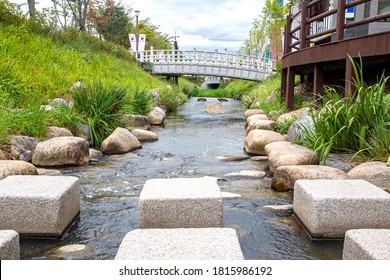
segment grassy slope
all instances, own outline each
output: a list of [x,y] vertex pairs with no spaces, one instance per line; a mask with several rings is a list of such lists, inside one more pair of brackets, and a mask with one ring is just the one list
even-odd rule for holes
[[[0,116],[2,120],[0,124],[0,146],[8,144],[7,134],[20,134],[43,138],[45,131],[51,125],[61,125],[73,129],[78,119],[69,112],[64,112],[69,115],[51,113],[45,114],[40,108],[41,104],[46,104],[56,97],[63,97],[71,102],[72,96],[68,89],[77,81],[81,81],[87,84],[98,81],[106,85],[114,85],[121,88],[127,87],[129,96],[137,88],[148,90],[156,88],[164,89],[166,83],[142,71],[131,58],[118,58],[114,47],[111,51],[100,47],[97,39],[87,39],[69,34],[69,38],[55,42],[52,37],[39,35],[31,32],[31,29],[23,25],[17,26],[13,25],[5,26],[0,23]],[[68,43],[60,43],[64,40]]]
[[137,87],[142,87],[148,89],[165,86],[157,79],[149,75],[136,66],[135,62],[120,59],[101,51],[90,51],[87,46],[82,46],[82,41],[74,41],[66,45],[56,44],[49,38],[37,35],[32,33],[26,28],[22,26],[0,26],[0,42],[1,46],[0,67],[0,75],[7,74],[14,82],[27,86],[32,93],[42,94],[51,99],[57,97],[67,97],[70,86],[76,81],[89,82],[93,80],[100,80],[106,84],[114,84],[120,86],[125,86],[130,88]]

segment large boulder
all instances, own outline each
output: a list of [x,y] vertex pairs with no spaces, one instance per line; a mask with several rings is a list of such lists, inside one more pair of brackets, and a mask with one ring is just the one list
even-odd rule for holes
[[69,129],[55,126],[50,126],[48,130],[46,131],[45,135],[46,139],[49,139],[57,137],[72,137],[73,135],[71,131]]
[[341,180],[345,180],[349,179],[348,175],[344,172],[338,169],[332,168],[327,166],[309,165],[298,165],[296,166],[282,166],[278,167],[274,173],[271,184],[271,188],[277,191],[284,191],[293,190],[295,182],[300,179],[316,180],[319,179],[328,179],[333,180],[337,179]]
[[259,129],[266,130],[274,131],[274,126],[275,122],[272,120],[254,120],[247,124],[247,134],[251,131],[255,129]]
[[292,142],[305,139],[304,138],[304,133],[306,130],[309,131],[315,131],[314,122],[312,117],[310,116],[303,116],[303,117],[293,123],[288,130],[288,136],[287,141]]
[[78,137],[80,137],[86,140],[91,144],[92,143],[92,139],[90,130],[89,126],[81,123],[78,123],[77,126],[77,133]]
[[17,136],[11,136],[9,137],[11,146],[11,151],[14,155],[17,160],[21,160],[29,162],[32,160],[32,156],[35,149],[39,142],[39,139],[21,135]]
[[282,114],[282,115],[278,117],[277,122],[283,122],[287,120],[294,119],[300,120],[303,116],[308,116],[310,112],[310,108],[305,107],[288,113]]
[[159,125],[163,124],[164,120],[166,116],[164,110],[159,107],[155,107],[147,116],[147,118],[150,124],[155,125]]
[[246,120],[247,124],[260,120],[268,120],[268,117],[264,114],[256,114],[249,116]]
[[142,146],[138,139],[134,136],[131,132],[124,128],[117,128],[109,137],[104,140],[101,146],[101,151],[105,154],[124,154],[136,149],[142,148]]
[[10,160],[0,160],[0,180],[12,175],[38,175],[36,167],[30,163],[24,161]]
[[251,131],[250,131],[245,140],[244,147],[244,149],[247,154],[254,155],[266,155],[265,150],[265,146],[269,144],[270,143],[280,141],[285,141],[285,137],[282,135],[273,131],[256,129]]
[[54,107],[59,107],[61,106],[68,107],[68,102],[64,99],[60,98],[56,98],[54,99],[50,102],[49,106]]
[[45,141],[38,144],[33,155],[32,161],[34,165],[41,166],[59,166],[70,165],[74,166],[83,165],[89,162],[89,146],[88,141],[82,138],[78,137],[56,137]]
[[146,130],[150,128],[150,124],[147,117],[146,116],[138,115],[134,115],[128,114],[126,115],[125,116],[125,128],[129,130],[138,129],[142,129]]
[[386,162],[367,162],[359,165],[355,167],[347,173],[351,179],[362,179],[371,183],[372,184],[377,186],[386,190],[390,190],[390,167],[386,166]]
[[86,88],[85,84],[79,81],[75,82],[70,88],[69,91],[70,93],[74,93],[81,89],[85,89]]
[[268,155],[270,172],[273,173],[277,168],[281,166],[300,165],[317,165],[319,162],[319,155],[311,149],[285,141],[281,141],[267,144],[264,149],[267,156]]
[[5,153],[0,149],[0,160],[7,160],[7,157]]
[[244,114],[245,118],[246,119],[251,116],[257,114],[265,114],[265,111],[258,109],[249,109],[251,110],[247,110]]
[[140,129],[133,129],[135,130],[131,130],[131,133],[141,142],[153,141],[157,141],[158,139],[158,135],[155,133],[151,131]]

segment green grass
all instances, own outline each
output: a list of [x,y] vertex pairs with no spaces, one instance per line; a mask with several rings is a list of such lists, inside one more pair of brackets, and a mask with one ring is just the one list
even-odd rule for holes
[[363,73],[362,64],[360,61],[360,65],[353,63],[356,78],[354,82],[357,90],[355,95],[350,94],[347,98],[343,98],[343,92],[338,92],[336,88],[326,87],[326,95],[327,101],[317,114],[313,115],[315,131],[305,131],[306,140],[302,143],[320,153],[322,161],[325,161],[331,152],[345,152],[352,153],[366,160],[381,160],[386,161],[390,153],[390,107],[385,98],[385,86],[388,79],[383,76],[378,82],[372,85],[367,85],[363,80]]
[[127,112],[132,114],[139,115],[145,115],[151,111],[155,105],[154,103],[153,96],[150,94],[145,90],[143,90],[136,88],[131,92],[130,99],[126,105],[125,106]]
[[[143,103],[137,110],[133,109],[133,112],[146,114],[151,107],[132,92],[139,90],[144,93],[156,89],[164,90],[167,83],[145,72],[138,67],[131,54],[126,50],[111,43],[103,42],[85,33],[80,33],[73,29],[65,31],[54,31],[44,25],[41,21],[31,22],[15,11],[7,1],[0,1],[0,116],[2,121],[0,127],[0,146],[8,145],[8,134],[21,134],[43,138],[46,130],[51,125],[64,126],[75,132],[78,122],[92,125],[91,132],[95,138],[94,143],[96,147],[111,128],[97,128],[105,126],[104,113],[100,115],[102,119],[98,121],[99,112],[95,112],[95,117],[90,116],[91,112],[85,112],[80,106],[75,110],[60,108],[45,114],[40,105],[48,104],[52,99],[60,97],[72,102],[74,97],[69,89],[75,82],[80,81],[88,85],[97,84],[93,82],[98,80],[103,90],[113,87],[124,89],[126,103],[128,111],[119,110],[121,114],[132,112],[131,105],[132,98],[137,99],[133,103]],[[184,100],[179,88],[174,86],[171,96],[164,96],[163,100],[172,112]]]
[[100,81],[96,81],[89,84],[84,88],[79,88],[73,96],[74,98],[74,108],[76,112],[86,120],[86,124],[89,126],[91,134],[92,144],[95,147],[99,147],[105,138],[109,136],[115,129],[123,124],[122,122],[123,110],[126,103],[126,88],[121,88],[114,86],[105,85]]

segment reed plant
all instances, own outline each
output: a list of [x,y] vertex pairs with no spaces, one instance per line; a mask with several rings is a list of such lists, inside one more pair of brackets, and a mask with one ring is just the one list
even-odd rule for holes
[[359,65],[352,60],[355,75],[354,84],[356,88],[356,92],[350,94],[344,98],[337,88],[326,86],[325,91],[327,100],[322,108],[313,117],[315,130],[304,130],[305,138],[303,144],[312,148],[319,153],[324,163],[331,152],[345,152],[354,154],[354,158],[358,156],[366,160],[382,160],[386,161],[390,153],[390,109],[388,105],[385,101],[385,86],[388,79],[382,75],[378,82],[372,85],[366,84],[363,79],[363,73],[362,60]]
[[125,105],[126,111],[126,112],[137,115],[145,115],[149,113],[153,108],[155,104],[154,103],[153,96],[150,94],[144,89],[135,88],[131,93],[129,102]]
[[105,84],[100,81],[95,81],[90,83],[84,88],[80,88],[76,90],[73,96],[74,100],[74,107],[77,113],[84,118],[85,122],[89,126],[91,135],[92,143],[93,147],[99,147],[105,138],[107,138],[115,129],[123,124],[122,122],[123,110],[126,103],[126,88],[122,88],[114,86],[110,86]]

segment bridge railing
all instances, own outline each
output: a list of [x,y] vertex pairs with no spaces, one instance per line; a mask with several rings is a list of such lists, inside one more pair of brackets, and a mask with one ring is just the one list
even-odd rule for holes
[[276,65],[276,61],[268,58],[264,58],[260,56],[249,56],[236,53],[233,54],[224,52],[219,52],[216,49],[214,52],[204,51],[200,51],[195,48],[191,51],[179,50],[156,50],[152,49],[141,52],[138,57],[140,62],[165,63],[179,64],[218,65],[222,67],[256,69],[259,71],[272,73],[271,72],[275,70]]

